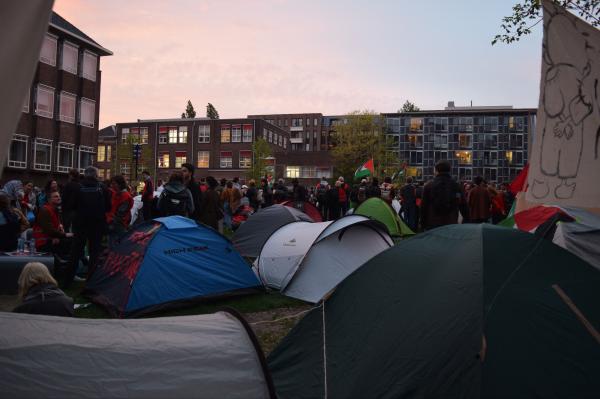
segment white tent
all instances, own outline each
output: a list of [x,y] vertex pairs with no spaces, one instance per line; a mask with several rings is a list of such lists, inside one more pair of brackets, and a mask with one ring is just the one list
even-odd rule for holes
[[302,222],[293,222],[278,229],[266,242],[256,263],[259,277],[266,286],[280,290],[285,295],[314,303],[318,302],[350,274],[375,255],[392,246],[393,242],[384,225],[361,215],[350,215],[333,222],[312,223]]
[[275,398],[274,389],[262,352],[250,328],[238,314],[227,312],[194,316],[123,320],[104,319],[99,320],[7,313],[0,313],[0,391],[3,397],[25,398],[30,397],[83,398],[131,397],[142,398]]

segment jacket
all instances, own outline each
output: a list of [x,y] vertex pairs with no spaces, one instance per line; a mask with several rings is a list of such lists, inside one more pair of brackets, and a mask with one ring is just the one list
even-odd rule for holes
[[12,251],[16,249],[18,240],[20,233],[20,226],[19,215],[14,210],[16,209],[6,209],[0,212],[0,251]]
[[74,309],[73,300],[57,287],[52,284],[39,284],[31,288],[23,299],[23,303],[17,306],[12,312],[21,313],[70,317],[74,316]]
[[458,219],[459,207],[463,206],[465,202],[464,195],[461,185],[454,180],[449,174],[440,174],[424,185],[422,197],[421,210],[422,224],[425,229],[429,229],[445,225],[458,223]]
[[142,198],[142,202],[152,202],[154,195],[153,184],[151,179],[149,179],[144,181],[144,187],[141,194]]
[[62,209],[65,215],[69,212],[76,210],[76,204],[77,194],[80,188],[80,185],[78,181],[69,181],[65,186],[61,195],[62,199]]
[[186,186],[190,192],[192,196],[194,206],[194,210],[190,217],[195,220],[199,220],[199,215],[201,207],[202,201],[202,193],[198,184],[192,179],[190,179]]
[[38,250],[45,246],[50,239],[55,238],[63,238],[65,235],[62,225],[61,218],[58,209],[50,204],[45,204],[39,211],[33,229],[33,238],[35,239],[36,247]]
[[[187,187],[182,183],[177,181],[173,181],[166,184],[163,191],[158,199],[158,207],[162,214],[163,208],[166,209],[163,201],[168,201],[168,197],[174,195],[181,196],[185,198],[186,203],[182,206],[184,214],[179,216],[184,216],[189,217],[194,214],[195,209],[192,195]],[[165,216],[171,216],[169,215],[162,215]]]
[[470,217],[473,220],[479,220],[488,219],[490,216],[491,196],[487,188],[483,186],[479,185],[474,187],[469,193],[468,198]]
[[214,228],[214,229],[218,229],[218,221],[224,216],[220,207],[220,200],[219,195],[215,189],[209,188],[204,194],[204,201],[202,209],[200,211],[200,221],[205,224]]
[[111,208],[107,215],[107,220],[109,227],[112,231],[124,231],[129,226],[131,219],[131,209],[133,206],[133,199],[127,189],[120,192],[114,192],[111,197]]
[[76,215],[73,222],[74,230],[91,228],[96,229],[106,230],[106,220],[105,216],[111,207],[111,197],[110,193],[106,187],[93,178],[85,178],[81,181],[79,190],[76,195],[75,206]]

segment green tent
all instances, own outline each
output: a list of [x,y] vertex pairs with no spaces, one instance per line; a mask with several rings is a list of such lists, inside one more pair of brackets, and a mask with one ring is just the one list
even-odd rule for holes
[[597,398],[600,391],[600,272],[570,253],[546,240],[521,231],[484,224],[447,225],[404,241],[374,257],[340,284],[322,304],[308,313],[269,356],[268,361],[279,398],[551,398]]
[[379,221],[385,225],[388,229],[389,234],[393,236],[402,236],[413,235],[415,234],[402,220],[390,205],[380,198],[372,197],[363,202],[355,209],[354,214],[366,216]]

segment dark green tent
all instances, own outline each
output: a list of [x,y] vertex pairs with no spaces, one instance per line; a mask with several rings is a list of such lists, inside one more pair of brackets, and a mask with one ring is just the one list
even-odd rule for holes
[[357,214],[369,217],[383,223],[387,228],[390,235],[395,236],[406,236],[415,234],[402,220],[392,207],[386,202],[380,198],[376,197],[373,197],[368,199],[355,208],[354,214]]
[[600,384],[600,272],[567,251],[547,241],[520,231],[483,224],[445,226],[404,241],[373,258],[345,280],[321,306],[309,312],[271,354],[268,360],[279,398],[593,398],[599,398]]

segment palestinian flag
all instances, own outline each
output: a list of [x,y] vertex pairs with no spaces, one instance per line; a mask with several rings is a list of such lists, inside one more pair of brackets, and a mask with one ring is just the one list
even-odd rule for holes
[[372,176],[374,173],[374,168],[373,159],[370,159],[357,169],[354,176],[355,180],[365,178],[368,176]]

